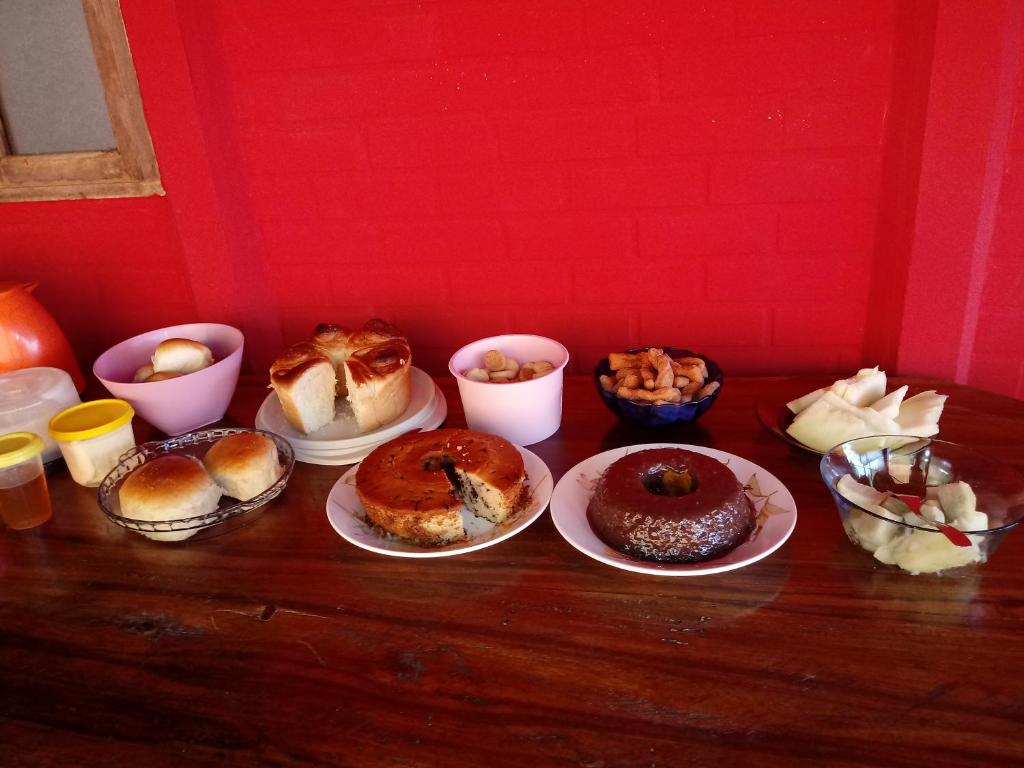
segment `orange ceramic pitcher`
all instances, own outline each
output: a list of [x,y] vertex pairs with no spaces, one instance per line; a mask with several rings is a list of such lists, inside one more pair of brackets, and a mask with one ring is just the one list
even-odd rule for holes
[[23,283],[19,281],[0,280],[0,374],[19,369],[43,366],[63,369],[70,374],[78,391],[84,390],[85,381],[68,341],[56,321],[32,294],[38,283]]

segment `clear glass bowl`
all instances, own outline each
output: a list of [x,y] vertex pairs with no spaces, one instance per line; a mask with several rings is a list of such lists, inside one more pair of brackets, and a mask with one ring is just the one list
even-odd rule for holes
[[[97,491],[98,504],[110,521],[120,526],[156,540],[167,541],[180,541],[200,534],[204,537],[223,533],[250,522],[253,517],[251,513],[265,506],[283,491],[294,469],[294,453],[289,443],[279,435],[268,431],[242,428],[222,428],[194,432],[167,440],[144,443],[123,454],[114,469],[104,478]],[[122,483],[133,470],[150,460],[165,455],[189,455],[201,460],[211,446],[222,437],[243,432],[251,432],[266,436],[275,443],[283,471],[277,481],[258,496],[246,501],[239,501],[223,495],[217,509],[205,515],[158,522],[133,519],[121,515],[118,492]]]
[[[850,541],[885,562],[894,548],[882,549],[888,542],[901,542],[904,556],[887,565],[912,573],[968,570],[987,561],[1006,534],[1024,518],[1024,475],[1013,468],[966,446],[933,438],[909,438],[905,436],[876,436],[856,439],[837,445],[824,455],[820,464],[821,475],[832,496]],[[846,474],[852,475],[853,479],[878,491],[924,499],[930,487],[961,481],[968,483],[976,496],[976,508],[988,515],[988,526],[982,529],[964,531],[971,543],[972,551],[958,546],[944,533],[924,519],[913,515],[890,519],[853,502],[839,493],[837,483]],[[905,547],[913,538],[911,552]],[[927,560],[927,568],[918,567]]]

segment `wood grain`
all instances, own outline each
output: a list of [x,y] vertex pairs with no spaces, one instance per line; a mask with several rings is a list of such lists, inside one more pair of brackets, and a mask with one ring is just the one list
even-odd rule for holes
[[81,0],[117,147],[110,151],[90,151],[27,155],[8,154],[2,124],[0,130],[0,202],[13,202],[86,198],[127,197],[164,194],[154,151],[143,111],[140,92],[118,0]]
[[159,172],[154,150],[142,107],[142,101],[135,69],[119,5],[118,0],[81,0],[97,66],[103,86],[112,128],[127,176],[136,181],[159,181]]
[[[1015,671],[1024,648],[1024,578],[1016,564],[1024,554],[1024,535],[1011,534],[987,565],[962,578],[911,577],[887,571],[847,542],[813,456],[789,447],[761,428],[754,416],[755,397],[781,393],[792,381],[730,378],[714,408],[696,425],[651,433],[621,424],[605,410],[588,378],[569,378],[561,432],[532,448],[559,477],[577,462],[607,447],[666,440],[707,445],[744,456],[777,474],[797,499],[799,518],[793,537],[772,557],[735,572],[697,578],[652,577],[612,569],[582,556],[560,538],[547,515],[507,542],[466,556],[420,561],[383,557],[352,547],[332,532],[324,514],[325,496],[343,469],[300,464],[283,496],[246,528],[182,546],[152,543],[106,523],[91,491],[73,484],[63,468],[49,476],[55,518],[35,532],[0,534],[0,735],[5,765],[435,766],[442,765],[536,766],[801,765],[876,766],[1019,764],[1024,758],[1019,724],[1024,711],[1024,683]],[[945,383],[950,395],[942,435],[1002,454],[1024,469],[1024,403]],[[241,384],[229,420],[249,426],[266,391],[261,380]],[[454,381],[440,380],[450,407],[449,426],[464,423]]]

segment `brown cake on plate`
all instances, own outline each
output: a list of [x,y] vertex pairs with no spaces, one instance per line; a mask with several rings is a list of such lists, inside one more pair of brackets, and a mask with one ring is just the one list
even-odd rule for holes
[[525,468],[521,454],[512,444],[500,437],[464,429],[449,429],[405,434],[378,447],[360,464],[356,476],[356,490],[370,520],[385,531],[422,545],[435,546],[451,543],[465,536],[461,512],[463,504],[473,514],[496,524],[502,522],[518,507],[525,480]]
[[743,487],[729,468],[712,457],[677,447],[636,451],[614,462],[600,479],[587,511],[592,530],[609,546],[624,554],[646,560],[675,563],[701,562],[723,555],[747,540],[754,528],[755,514]]

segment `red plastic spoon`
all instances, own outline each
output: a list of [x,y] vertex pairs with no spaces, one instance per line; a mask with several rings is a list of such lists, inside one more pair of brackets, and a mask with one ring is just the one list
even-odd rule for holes
[[953,545],[960,547],[972,547],[972,542],[966,534],[953,526],[937,522],[923,516],[920,511],[922,501],[920,497],[907,494],[898,494],[890,492],[883,492],[890,498],[896,499],[907,507],[913,513],[943,534]]

